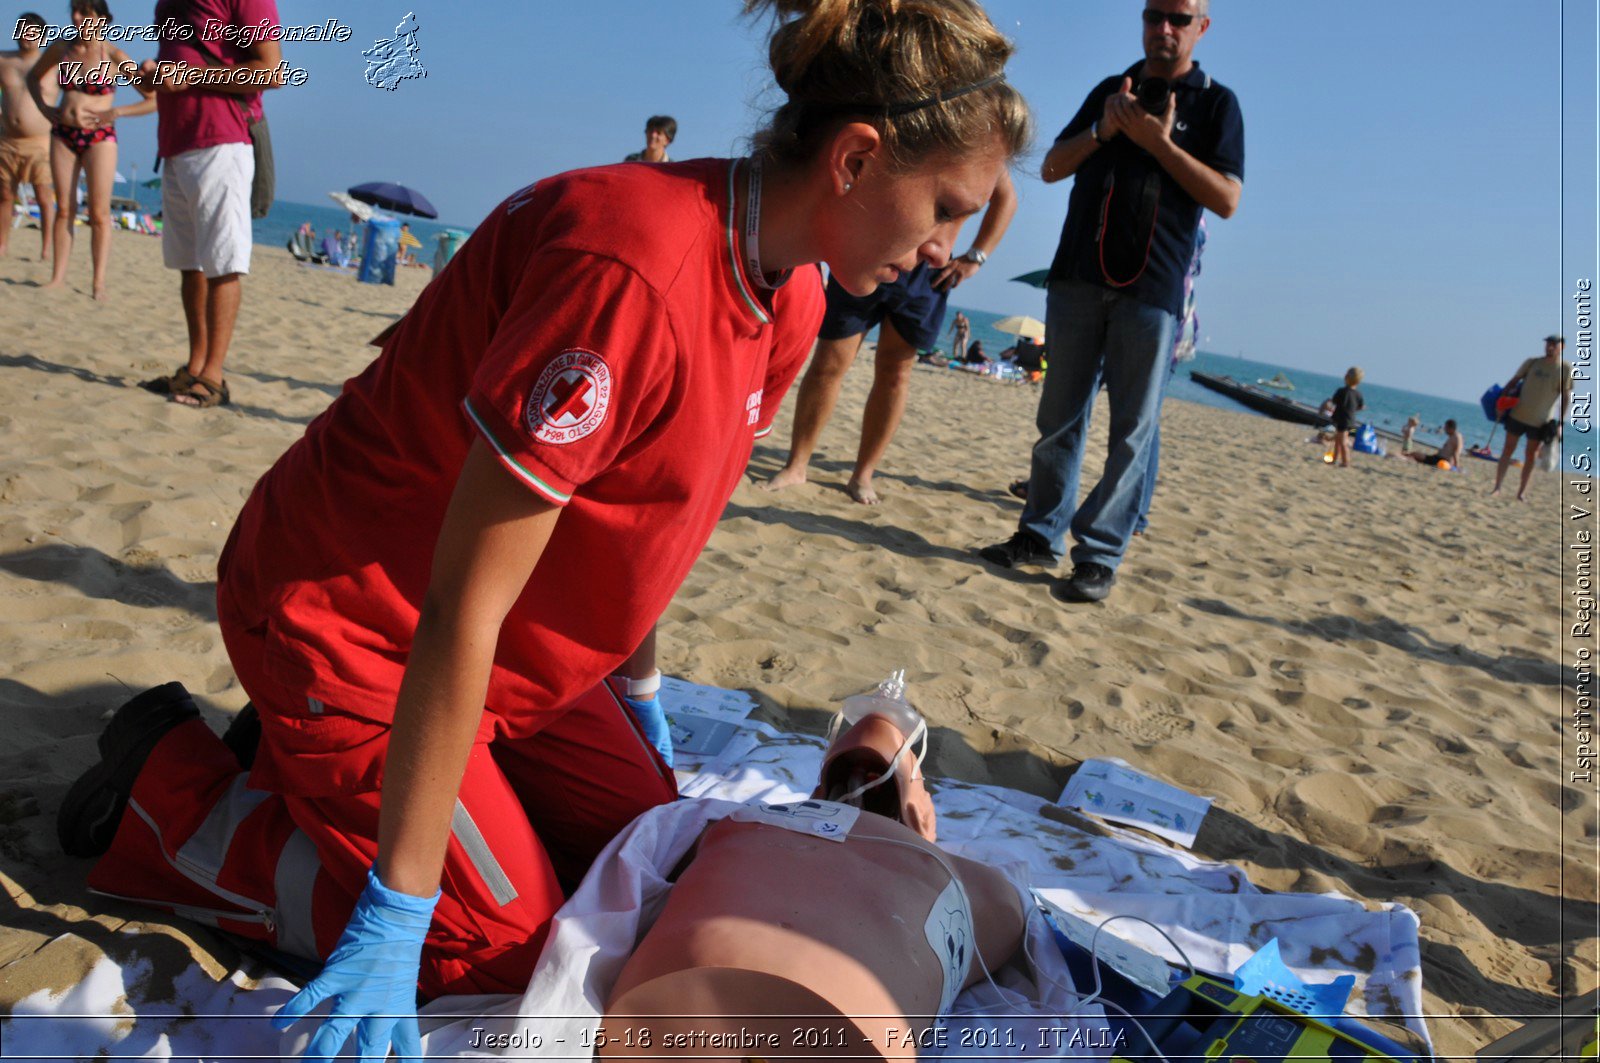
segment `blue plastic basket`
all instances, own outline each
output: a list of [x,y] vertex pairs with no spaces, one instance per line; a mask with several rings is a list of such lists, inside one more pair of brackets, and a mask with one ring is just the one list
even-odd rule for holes
[[1355,982],[1355,976],[1351,974],[1342,975],[1329,984],[1307,985],[1283,963],[1278,940],[1273,938],[1235,971],[1233,977],[1235,989],[1244,994],[1265,996],[1306,1015],[1324,1019],[1342,1016]]

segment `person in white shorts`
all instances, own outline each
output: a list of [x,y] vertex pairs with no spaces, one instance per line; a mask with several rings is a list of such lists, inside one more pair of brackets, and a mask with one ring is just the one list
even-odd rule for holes
[[[188,360],[173,374],[145,382],[143,386],[185,405],[207,409],[232,401],[223,370],[241,299],[240,277],[249,271],[252,237],[250,204],[255,162],[248,123],[261,115],[261,89],[281,87],[281,44],[271,39],[258,39],[248,48],[237,47],[222,33],[200,44],[198,32],[183,40],[175,33],[161,40],[157,59],[141,66],[141,81],[154,86],[158,94],[158,153],[163,162],[163,254],[166,267],[182,271],[181,289],[189,342]],[[158,0],[153,23],[205,27],[213,20],[225,26],[279,25],[276,0]],[[171,77],[175,63],[202,70],[199,75]]]

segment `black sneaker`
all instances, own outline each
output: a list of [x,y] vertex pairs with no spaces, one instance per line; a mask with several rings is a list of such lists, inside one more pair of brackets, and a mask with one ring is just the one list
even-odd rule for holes
[[261,737],[262,729],[259,715],[252,702],[247,702],[229,725],[222,736],[222,740],[233,753],[241,768],[248,770],[252,768]]
[[127,805],[134,784],[154,745],[172,729],[200,715],[186,688],[179,682],[170,682],[138,694],[115,712],[98,741],[101,760],[85,772],[67,792],[57,817],[58,841],[68,856],[97,857],[109,849]]
[[1019,530],[1004,542],[982,548],[978,551],[980,558],[1005,568],[1012,568],[1020,564],[1054,565],[1058,559],[1045,542],[1029,532]]
[[1110,567],[1094,563],[1076,564],[1069,579],[1059,582],[1054,589],[1055,596],[1065,601],[1080,602],[1091,602],[1105,600],[1115,582],[1115,573]]

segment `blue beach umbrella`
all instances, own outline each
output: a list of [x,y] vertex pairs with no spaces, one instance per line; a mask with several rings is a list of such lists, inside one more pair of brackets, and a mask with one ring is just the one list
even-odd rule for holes
[[429,200],[418,191],[405,186],[389,182],[372,182],[351,187],[347,194],[360,201],[387,210],[434,219],[438,218],[438,213]]

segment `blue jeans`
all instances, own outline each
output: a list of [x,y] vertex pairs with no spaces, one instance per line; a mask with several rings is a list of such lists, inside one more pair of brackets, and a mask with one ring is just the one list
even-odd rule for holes
[[[1082,282],[1053,283],[1048,289],[1046,341],[1050,361],[1037,416],[1040,439],[1033,448],[1029,492],[1019,524],[1061,554],[1069,531],[1077,542],[1070,553],[1074,564],[1094,563],[1117,568],[1141,510],[1151,458],[1176,320],[1174,315],[1111,290]],[[1110,404],[1110,440],[1103,474],[1081,506],[1076,505],[1084,448],[1094,399],[1103,381]]]
[[[1144,532],[1148,526],[1148,518],[1158,477],[1160,449],[1160,423],[1158,417],[1150,449],[1150,456],[1142,490],[1138,516],[1134,530],[1135,534]],[[1173,366],[1170,356],[1162,364],[1162,402],[1170,382]]]

